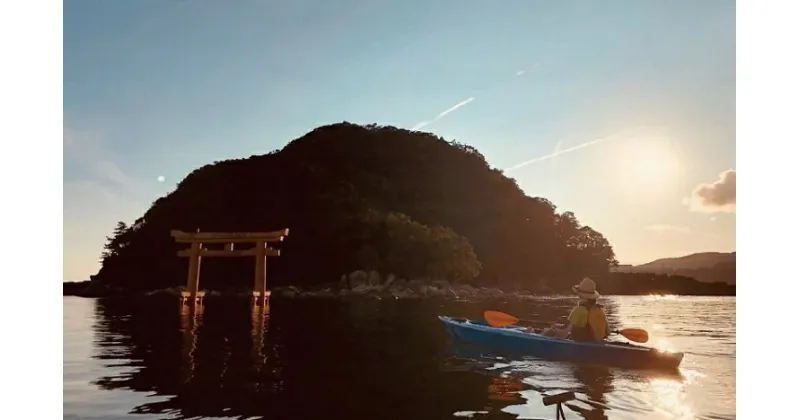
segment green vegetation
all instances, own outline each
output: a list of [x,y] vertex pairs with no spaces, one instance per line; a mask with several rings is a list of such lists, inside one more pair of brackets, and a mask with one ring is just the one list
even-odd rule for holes
[[[270,286],[291,285],[309,287],[338,280],[341,276],[363,268],[404,278],[424,278],[511,289],[543,287],[564,292],[582,276],[601,276],[616,262],[612,248],[602,234],[580,223],[572,212],[558,212],[555,205],[543,198],[525,196],[514,180],[488,165],[477,149],[428,134],[383,126],[342,123],[318,128],[270,154],[213,163],[197,169],[180,182],[176,190],[154,202],[149,211],[129,226],[121,221],[108,241],[95,282],[107,287],[128,291],[161,289],[185,284],[187,262],[175,255],[179,247],[170,237],[169,230],[199,231],[264,231],[291,228],[280,257],[270,259],[269,280]],[[249,286],[252,282],[252,262],[246,259],[204,259],[201,282],[204,289],[223,289],[236,285]]]

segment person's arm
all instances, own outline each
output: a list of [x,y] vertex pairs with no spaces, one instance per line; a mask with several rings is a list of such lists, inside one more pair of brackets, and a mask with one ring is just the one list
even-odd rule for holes
[[555,322],[548,328],[544,329],[540,334],[551,337],[555,337],[565,339],[571,332],[571,323],[567,319],[567,317],[562,317],[561,322]]
[[555,329],[561,329],[568,328],[570,327],[570,323],[567,316],[562,316],[560,320],[551,324],[550,328]]
[[577,308],[573,308],[568,317],[562,317],[562,322],[558,328],[566,334],[571,333],[572,327],[574,323],[573,321],[578,314],[576,312]]
[[564,323],[564,329],[567,329],[571,331],[572,327],[574,324],[573,320],[575,316],[575,315],[572,313],[576,311],[573,309],[568,317],[565,317],[563,321]]

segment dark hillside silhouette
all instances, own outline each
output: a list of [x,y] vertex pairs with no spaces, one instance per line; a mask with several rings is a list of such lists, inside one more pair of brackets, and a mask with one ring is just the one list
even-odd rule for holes
[[715,252],[694,253],[686,256],[674,258],[663,258],[645,264],[634,266],[620,266],[613,270],[622,273],[643,273],[677,275],[695,278],[699,281],[707,283],[721,282],[731,284],[736,284],[736,252],[725,253]]
[[635,267],[639,269],[696,269],[713,267],[719,264],[730,263],[736,261],[736,252],[723,253],[719,252],[705,252],[701,253],[696,253],[680,257],[672,258],[663,258],[641,265]]
[[[429,134],[376,125],[361,126],[345,122],[318,128],[286,145],[282,150],[248,158],[223,161],[197,168],[182,180],[175,191],[155,201],[148,211],[130,225],[121,222],[108,242],[95,282],[131,292],[186,284],[186,261],[175,256],[178,248],[169,234],[171,228],[186,231],[267,231],[289,227],[291,234],[281,246],[283,255],[269,260],[269,286],[292,284],[307,286],[339,280],[340,276],[358,269],[372,269],[408,278],[438,279],[515,289],[544,284],[557,291],[565,291],[581,277],[603,275],[615,261],[614,250],[602,234],[580,223],[572,212],[559,213],[548,199],[526,196],[512,179],[505,176],[501,170],[491,168],[476,149]],[[203,261],[201,288],[218,289],[234,286],[252,286],[252,261],[245,259],[208,259]]]

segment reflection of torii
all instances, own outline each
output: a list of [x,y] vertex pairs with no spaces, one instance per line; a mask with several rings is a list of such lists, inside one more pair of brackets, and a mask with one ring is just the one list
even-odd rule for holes
[[256,371],[259,371],[264,366],[266,357],[264,354],[264,339],[265,331],[268,326],[269,303],[262,305],[251,305],[251,326],[252,324],[251,335],[252,341],[251,354],[253,366]]
[[194,305],[180,305],[180,325],[182,333],[181,360],[182,367],[181,370],[181,381],[184,385],[193,379],[195,368],[194,353],[195,353],[197,341],[196,335],[196,331],[202,320],[202,315],[204,311],[204,307],[201,303]]
[[265,353],[265,337],[269,329],[270,306],[267,300],[267,305],[251,305],[251,323],[252,327],[251,334],[252,343],[251,352],[251,358],[253,367],[253,371],[257,373],[256,387],[260,388],[266,385],[272,387],[271,392],[280,392],[283,386],[282,380],[280,379],[282,370],[278,361],[278,353],[273,342]]

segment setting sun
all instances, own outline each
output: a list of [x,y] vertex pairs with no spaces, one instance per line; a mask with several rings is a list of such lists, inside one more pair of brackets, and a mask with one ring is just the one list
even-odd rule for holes
[[624,188],[629,189],[638,194],[656,194],[674,183],[681,171],[681,163],[674,144],[667,139],[652,137],[650,138],[638,138],[620,143],[618,157],[616,162],[620,185]]

